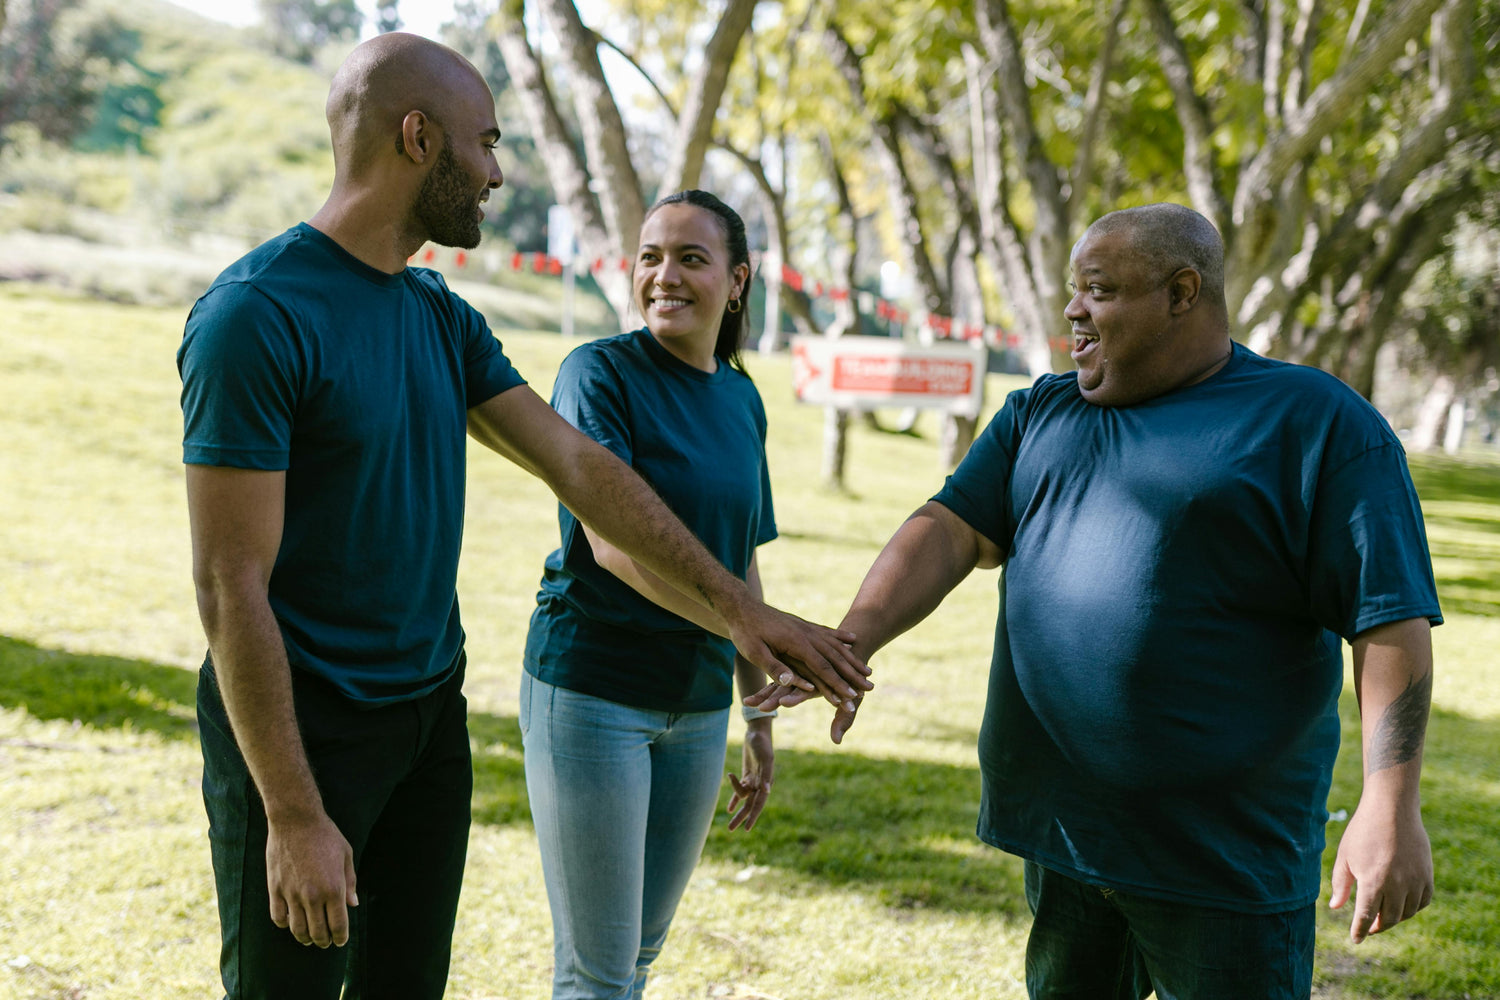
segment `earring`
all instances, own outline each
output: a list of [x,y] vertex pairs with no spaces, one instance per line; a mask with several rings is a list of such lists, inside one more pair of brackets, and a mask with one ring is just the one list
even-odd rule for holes
[[738,314],[743,306],[738,298],[731,298],[727,304],[727,311],[732,314]]

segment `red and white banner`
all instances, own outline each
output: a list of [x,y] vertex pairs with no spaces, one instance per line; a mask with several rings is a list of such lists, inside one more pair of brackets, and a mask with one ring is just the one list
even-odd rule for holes
[[987,354],[979,344],[944,343],[925,346],[901,340],[866,336],[849,336],[837,338],[799,336],[792,339],[793,387],[799,402],[853,409],[908,407],[935,409],[977,418],[981,404]]

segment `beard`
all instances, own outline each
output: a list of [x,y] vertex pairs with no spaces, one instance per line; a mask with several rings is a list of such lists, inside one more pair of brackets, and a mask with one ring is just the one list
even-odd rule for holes
[[481,239],[478,214],[478,197],[472,192],[474,187],[451,151],[445,136],[436,164],[420,187],[413,209],[413,215],[428,239],[440,245],[468,249],[477,247]]

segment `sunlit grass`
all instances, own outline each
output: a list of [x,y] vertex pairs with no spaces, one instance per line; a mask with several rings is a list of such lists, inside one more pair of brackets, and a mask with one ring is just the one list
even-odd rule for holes
[[[0,744],[0,997],[203,997],[214,991],[217,935],[192,717],[193,672],[203,649],[190,580],[174,357],[183,312],[110,306],[0,285],[0,637]],[[657,1000],[709,998],[1018,998],[1027,919],[1017,862],[973,839],[979,784],[973,751],[983,704],[996,597],[993,572],[968,579],[931,619],[883,652],[876,662],[878,690],[842,749],[826,741],[827,712],[813,705],[777,720],[778,782],[764,819],[749,836],[716,825],[653,982]],[[1500,463],[1419,459],[1412,466],[1423,497],[1448,623],[1435,632],[1438,668],[1424,801],[1438,865],[1438,899],[1417,921],[1357,948],[1346,943],[1347,914],[1320,917],[1320,997],[1500,997],[1500,866],[1492,845],[1500,803],[1500,674],[1491,668],[1500,640]],[[461,591],[471,659],[468,679],[476,769],[475,823],[449,993],[456,998],[545,998],[550,974],[550,928],[527,806],[515,713],[520,653],[543,558],[556,543],[555,503],[542,485],[474,446]],[[836,621],[876,552],[904,517],[942,485],[930,415],[914,438],[852,427],[847,495],[820,488],[821,412],[793,403],[785,358],[748,359],[767,404],[780,538],[760,554],[769,598],[808,617]],[[502,334],[507,351],[543,396],[567,344],[552,335]],[[1358,790],[1358,743],[1352,699],[1345,694],[1346,734],[1331,807],[1351,809]],[[1011,383],[991,378],[991,410]]]

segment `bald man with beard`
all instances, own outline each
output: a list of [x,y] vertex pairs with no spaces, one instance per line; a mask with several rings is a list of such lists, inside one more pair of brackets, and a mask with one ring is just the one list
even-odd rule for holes
[[392,32],[357,46],[333,79],[326,110],[336,159],[333,191],[310,220],[263,244],[227,269],[193,307],[177,358],[183,383],[184,452],[198,604],[209,647],[198,692],[206,804],[222,931],[221,974],[229,998],[439,997],[443,994],[469,827],[472,780],[462,683],[466,656],[454,587],[463,519],[466,432],[545,481],[577,517],[681,591],[724,617],[738,649],[771,676],[800,683],[847,707],[868,686],[863,665],[845,647],[855,636],[808,623],[763,605],[699,544],[628,467],[568,425],[525,385],[480,316],[431,271],[405,265],[425,242],[476,247],[485,199],[501,184],[493,97],[479,72],[454,51],[416,36]]

